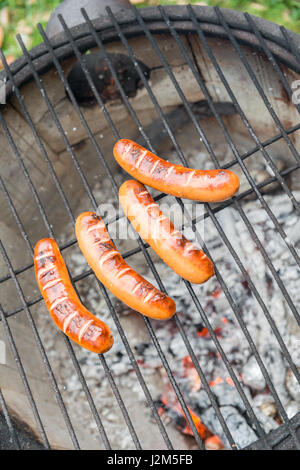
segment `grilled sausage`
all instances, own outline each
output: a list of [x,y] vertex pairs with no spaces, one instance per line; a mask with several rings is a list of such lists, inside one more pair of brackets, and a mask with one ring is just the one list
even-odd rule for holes
[[179,275],[190,282],[199,284],[208,280],[214,273],[214,269],[212,261],[199,249],[194,244],[189,241],[176,229],[171,221],[161,211],[143,184],[134,180],[128,180],[120,186],[119,195],[120,203],[126,215],[136,230],[140,235],[165,262]]
[[239,188],[239,179],[236,174],[228,170],[217,169],[213,170],[196,170],[173,164],[164,160],[132,141],[127,139],[120,139],[114,146],[113,153],[115,158],[121,167],[128,173],[139,181],[164,193],[188,199],[206,202],[219,202],[228,199],[234,195]]
[[107,351],[113,346],[113,339],[110,331],[107,325],[89,312],[81,303],[73,287],[65,264],[63,258],[55,241],[50,238],[46,238],[39,241],[35,246],[34,259],[35,273],[38,284],[50,314],[56,325],[71,339],[84,348],[99,354]]
[[84,212],[77,218],[75,226],[75,231],[79,246],[87,261],[97,277],[114,295],[130,307],[146,316],[161,320],[170,318],[175,313],[176,307],[174,301],[156,288],[137,273],[126,263],[111,240],[107,231],[104,223],[98,215],[92,212]]

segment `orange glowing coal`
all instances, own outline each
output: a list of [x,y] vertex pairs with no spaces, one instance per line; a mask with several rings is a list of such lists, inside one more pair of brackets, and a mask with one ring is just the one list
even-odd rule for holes
[[[174,402],[170,405],[167,401],[166,397],[161,397],[161,406],[158,411],[160,416],[163,412],[167,412],[174,420],[176,426],[182,433],[186,435],[193,436],[194,434],[182,409],[178,402]],[[193,422],[207,450],[221,450],[225,448],[221,440],[208,429],[202,422],[199,416],[195,413],[188,407],[187,407],[190,414]]]
[[[211,335],[210,334],[209,330],[205,327],[204,327],[199,331],[197,332],[197,336],[203,338],[210,338]],[[220,326],[213,330],[214,334],[218,337],[221,337],[222,331],[222,327]],[[227,322],[228,324],[228,319],[226,317],[222,317],[221,320],[221,322],[225,325]]]
[[[217,376],[215,379],[209,382],[209,385],[212,387],[225,381],[220,377]],[[227,383],[233,387],[235,386],[233,380],[229,377],[225,378],[225,380]]]
[[184,369],[184,376],[188,378],[190,380],[191,384],[191,389],[192,391],[196,391],[200,390],[201,386],[201,381],[198,373],[193,364],[191,357],[188,355],[183,358],[182,361]]

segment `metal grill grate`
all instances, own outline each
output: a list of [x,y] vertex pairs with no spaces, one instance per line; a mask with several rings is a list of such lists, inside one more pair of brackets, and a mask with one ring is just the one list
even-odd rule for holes
[[[241,217],[297,322],[300,325],[300,316],[289,293],[272,261],[255,231],[241,203],[242,199],[254,193],[284,242],[286,248],[300,268],[300,258],[295,248],[288,240],[286,234],[260,191],[273,181],[278,181],[299,215],[300,206],[284,178],[299,168],[300,157],[290,137],[300,129],[300,124],[285,129],[263,90],[241,46],[241,42],[220,8],[213,9],[214,26],[222,27],[223,34],[232,44],[278,130],[278,134],[262,142],[244,113],[207,40],[207,22],[201,22],[201,10],[189,6],[176,9],[157,7],[154,14],[158,26],[152,28],[147,10],[139,11],[133,8],[128,22],[122,22],[108,9],[108,18],[101,31],[97,30],[83,9],[82,13],[89,44],[94,44],[103,53],[120,93],[123,103],[149,149],[156,152],[146,130],[126,95],[105,49],[105,35],[118,37],[130,57],[181,163],[185,166],[189,165],[156,97],[142,71],[129,41],[133,31],[140,31],[148,40],[167,74],[207,152],[216,168],[230,168],[236,164],[240,166],[251,188],[216,207],[205,203],[205,217],[211,220],[242,274],[268,322],[280,346],[283,355],[300,385],[300,374],[265,303],[217,218],[215,214],[232,205]],[[41,295],[27,299],[20,281],[20,276],[34,267],[32,262],[16,269],[1,241],[0,248],[8,273],[0,278],[1,285],[13,281],[22,304],[11,310],[0,309],[2,323],[28,397],[44,447],[50,447],[45,424],[41,418],[37,401],[34,397],[12,331],[9,326],[9,318],[25,312],[33,333],[74,448],[79,450],[80,444],[56,379],[30,309],[42,300]],[[155,33],[164,31],[172,36],[203,94],[234,156],[231,162],[221,166],[216,155],[165,57],[158,46]],[[183,22],[187,31],[197,34],[212,64],[253,142],[253,149],[241,155],[226,127],[195,64],[183,43],[181,36]],[[297,435],[295,422],[289,418],[241,314],[241,308],[236,303],[224,278],[216,266],[216,277],[258,364],[284,424],[281,439],[291,436],[294,448],[300,449],[300,441]],[[243,402],[248,418],[260,439],[263,448],[270,449],[274,445],[258,420],[240,381],[226,355],[201,302],[190,283],[184,281],[187,290]],[[27,50],[20,36],[18,40],[24,56],[22,66],[28,68],[40,91],[83,185],[93,210],[97,210],[98,204],[89,183],[64,130],[45,88],[34,57]],[[113,305],[103,285],[98,282],[99,292],[104,298],[151,412],[167,449],[174,448],[148,386]],[[44,50],[48,55],[69,96],[74,108],[112,187],[113,192],[118,196],[118,184],[69,85],[57,53],[57,47],[51,43],[40,25],[39,30],[44,42]],[[71,223],[75,223],[75,216],[46,149],[25,103],[14,73],[10,70],[1,52],[9,86],[13,91],[34,139],[47,166]],[[184,397],[150,320],[143,316],[143,320],[199,448],[203,449],[204,445],[195,425]],[[231,448],[236,449],[235,441],[223,416],[179,316],[175,315],[175,322],[209,399]],[[89,71],[82,60],[82,52],[90,47],[85,44],[80,50],[75,30],[70,30],[60,16],[67,43],[80,64],[97,102],[116,140],[122,137],[113,121],[94,84]],[[47,235],[55,239],[55,234],[37,190],[23,161],[22,152],[18,149],[4,115],[0,112],[0,122],[33,196]],[[291,100],[292,91],[278,63],[279,54],[269,48],[269,37],[263,35],[253,18],[246,14],[244,18],[244,28],[256,37],[258,48],[265,53],[272,65],[274,72]],[[111,449],[109,439],[81,368],[70,341],[62,334],[72,363],[76,372],[105,448]],[[132,419],[114,379],[110,366],[105,357],[99,355],[99,362],[104,371],[125,421],[135,447],[141,450],[142,444],[134,427]],[[258,151],[273,172],[273,176],[259,184],[255,183],[246,165],[246,160]],[[282,139],[296,163],[282,171],[278,170],[268,151],[268,146]],[[33,248],[4,180],[0,178],[1,190],[30,254],[33,255]],[[148,252],[148,246],[138,237],[137,247],[122,254],[125,259],[142,252],[160,290],[167,291]],[[285,49],[287,59],[291,56],[294,68],[300,67],[298,52],[289,33],[281,27],[281,48]],[[20,443],[11,423],[10,415],[0,389],[0,403],[16,449],[20,447]],[[197,219],[193,218],[185,211],[186,221],[196,232],[197,241],[203,246],[206,253],[213,261],[213,253],[209,252],[196,228]],[[77,282],[92,275],[92,271],[88,270],[72,279],[75,286]],[[73,239],[59,247],[62,251],[75,245],[77,240]],[[183,212],[185,204],[179,199],[175,199]],[[156,200],[164,199],[165,195],[159,195]]]

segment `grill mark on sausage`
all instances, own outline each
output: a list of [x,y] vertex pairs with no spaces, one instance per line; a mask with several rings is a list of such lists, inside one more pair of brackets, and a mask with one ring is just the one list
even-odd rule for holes
[[134,288],[133,287],[132,293],[135,293],[144,283],[144,281],[139,281],[141,282],[138,282]]
[[131,151],[134,146],[131,142],[129,145],[128,143],[128,145],[124,147],[124,156],[126,157]]
[[101,259],[99,260],[99,264],[101,268],[103,267],[103,263],[107,261],[111,258],[117,255],[119,255],[119,254],[116,250],[112,250],[114,251],[111,251],[103,255]]
[[50,310],[54,310],[59,305],[65,301],[68,300],[68,297],[64,296],[64,297],[59,298],[53,301],[50,307]]
[[40,279],[44,277],[45,275],[56,267],[55,264],[51,263],[51,264],[45,267],[40,269],[38,275],[38,279]]
[[157,160],[153,165],[152,169],[148,172],[150,173],[148,174],[153,175],[154,172],[156,168],[159,163],[159,160]]
[[104,243],[111,242],[110,238],[109,237],[103,238],[99,238],[97,237],[92,244],[93,246],[99,244],[103,244],[104,246]]
[[142,162],[142,161],[146,155],[147,154],[147,150],[146,150],[142,152],[141,153],[137,160],[135,164],[136,169],[138,169]]
[[104,241],[98,244],[99,246],[100,247],[106,249],[105,251],[109,251],[113,249],[114,248],[113,245],[112,241],[109,238],[109,241]]
[[43,252],[43,251],[34,259],[39,260],[45,258],[52,257],[52,253],[51,251],[47,251]]
[[173,165],[172,167],[171,165],[167,171],[166,176],[165,175],[166,180],[166,182],[174,169]]
[[150,292],[149,292],[143,300],[144,304],[145,303],[151,300],[156,294],[156,292],[154,291]]
[[73,312],[66,316],[65,320],[64,318],[63,327],[63,332],[66,333],[66,331],[71,322],[74,317],[78,315],[78,313],[77,312]]
[[131,271],[133,269],[129,267],[127,267],[123,269],[117,273],[116,277],[117,279],[121,277],[122,276],[127,272]]
[[100,229],[100,230],[106,227],[105,226],[105,225],[103,221],[100,221],[99,219],[96,220],[99,220],[98,222],[98,223],[93,225],[87,229],[87,233],[89,233],[95,230]]
[[48,288],[52,287],[61,282],[63,281],[59,278],[57,279],[55,279],[50,281],[44,285],[42,289],[43,289],[43,291],[48,289]]
[[184,182],[184,186],[188,186],[189,185],[192,178],[196,172],[194,169],[192,172],[189,172],[188,177],[185,183]]
[[82,338],[86,331],[93,322],[93,319],[91,319],[87,321],[82,327],[79,332],[78,337],[78,338],[80,342]]

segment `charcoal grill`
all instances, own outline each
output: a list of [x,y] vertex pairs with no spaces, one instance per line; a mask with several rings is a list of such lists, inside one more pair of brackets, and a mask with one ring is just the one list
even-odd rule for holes
[[[299,313],[291,295],[243,208],[243,201],[254,195],[276,229],[287,251],[299,267],[299,255],[263,194],[265,188],[275,181],[291,201],[295,213],[299,215],[300,207],[287,178],[292,176],[296,185],[299,166],[299,105],[292,102],[292,82],[300,78],[299,36],[279,26],[246,14],[211,7],[172,6],[129,10],[115,14],[108,8],[106,18],[91,21],[84,9],[81,26],[70,29],[60,16],[64,32],[49,40],[42,27],[37,26],[44,42],[28,52],[22,40],[18,37],[23,56],[9,67],[1,53],[5,69],[0,78],[6,77],[6,104],[1,107],[1,218],[1,316],[2,340],[6,343],[9,368],[2,364],[0,400],[8,447],[19,449],[30,446],[33,437],[37,445],[46,448],[89,448],[71,410],[65,403],[65,392],[55,371],[55,358],[45,345],[36,323],[43,301],[35,285],[32,257],[34,244],[41,236],[50,236],[59,240],[62,252],[67,259],[77,245],[74,236],[64,239],[64,233],[70,234],[79,210],[96,210],[101,202],[94,195],[95,178],[109,181],[113,198],[117,193],[120,177],[112,158],[112,144],[121,137],[136,138],[155,153],[155,143],[148,135],[149,124],[157,118],[181,165],[190,166],[186,151],[168,119],[168,113],[180,106],[197,136],[201,148],[205,150],[216,168],[239,168],[249,185],[230,200],[217,205],[205,204],[204,218],[212,221],[224,246],[230,253],[280,345],[282,355],[299,384],[300,374],[260,293],[218,219],[218,215],[230,206],[236,210],[260,252],[299,329]],[[279,429],[268,433],[260,423],[234,367],[230,362],[203,306],[203,299],[196,294],[192,285],[184,280],[187,292],[199,313],[199,319],[208,331],[217,351],[245,407],[245,413],[258,437],[250,449],[300,449],[300,412],[292,417],[288,415],[243,318],[242,306],[238,305],[217,264],[216,278],[250,347],[281,417]],[[130,343],[126,326],[120,319],[117,308],[107,290],[98,282],[99,296],[105,299],[110,316],[108,321],[116,326],[115,344],[123,343],[136,379],[144,395],[143,410],[126,406],[128,398],[117,384],[110,363],[110,353],[96,358],[108,381],[134,449],[144,448],[143,436],[137,428],[138,416],[148,409],[149,417],[143,427],[156,426],[158,448],[175,449],[173,432],[160,415],[155,395]],[[78,357],[78,349],[61,333],[67,353],[67,367],[73,368],[99,439],[99,448],[111,449],[109,430],[103,424],[101,405],[97,406],[82,368],[87,357]],[[153,343],[165,372],[199,449],[205,448],[168,357],[161,344],[152,321],[142,316],[140,325]],[[118,105],[104,103],[82,58],[83,53],[96,50],[102,53],[119,90],[120,101]],[[181,316],[176,314],[174,321],[226,437],[229,449],[238,448],[193,348]],[[108,52],[122,52],[131,59],[142,85],[140,107],[135,105],[135,98],[128,98],[112,65]],[[80,106],[66,78],[75,62],[79,63],[96,100],[93,107],[85,109]],[[242,86],[247,96],[260,101],[259,112],[267,116],[264,128],[258,130],[232,84],[239,68],[244,70]],[[160,289],[165,291],[164,279],[160,277],[148,246],[138,238],[133,246],[121,254],[130,262],[140,253]],[[228,162],[220,162],[213,147],[214,133],[222,134],[232,153]],[[257,183],[247,165],[251,159],[264,161],[270,169],[270,175]],[[205,101],[215,130],[208,136],[204,121],[197,117],[192,104]],[[214,260],[214,252],[206,247],[196,226],[198,219],[187,213],[185,223],[196,231],[196,239]],[[96,282],[91,271],[87,270],[72,276],[73,284]],[[243,153],[231,134],[237,125],[242,129],[241,138],[248,142],[248,149]],[[264,69],[278,86],[280,95],[269,93],[265,86],[267,79],[259,73]],[[277,168],[275,146],[285,158],[284,169]],[[147,79],[138,60],[142,61],[153,71],[152,80]],[[221,113],[217,101],[226,101],[232,111]],[[209,71],[214,86],[210,87],[205,71]],[[120,212],[108,225],[125,216]],[[81,199],[89,201],[89,207],[81,205]],[[181,211],[186,201],[177,200]],[[160,193],[155,199],[162,201],[166,196]],[[190,79],[193,87],[186,86]]]

